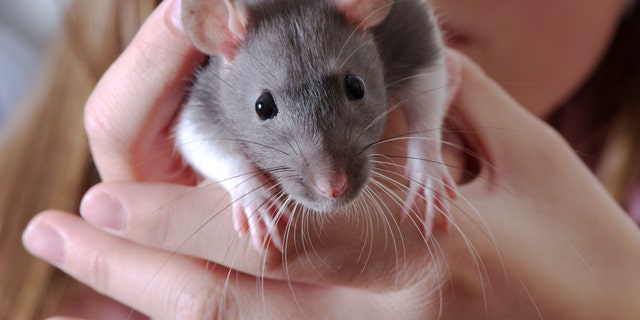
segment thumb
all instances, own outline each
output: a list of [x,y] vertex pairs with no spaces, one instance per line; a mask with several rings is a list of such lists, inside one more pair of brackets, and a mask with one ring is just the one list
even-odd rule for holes
[[523,169],[527,166],[541,166],[541,161],[545,162],[549,161],[548,155],[560,151],[572,153],[570,148],[554,129],[531,113],[521,105],[493,80],[487,76],[481,68],[464,55],[452,49],[447,49],[447,58],[450,64],[451,81],[457,81],[458,89],[452,103],[452,112],[460,123],[458,126],[462,133],[472,146],[484,168],[509,174],[532,173]]

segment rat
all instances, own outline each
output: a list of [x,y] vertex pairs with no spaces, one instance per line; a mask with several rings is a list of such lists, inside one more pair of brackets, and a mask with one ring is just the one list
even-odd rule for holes
[[374,147],[380,140],[385,124],[385,116],[392,108],[400,108],[406,118],[409,130],[405,173],[409,184],[403,211],[408,214],[418,197],[425,197],[427,206],[422,223],[423,232],[428,233],[437,211],[447,211],[445,196],[455,197],[453,180],[444,166],[441,154],[441,129],[447,109],[447,76],[441,37],[433,15],[421,0],[183,0],[182,15],[185,31],[197,49],[209,56],[206,63],[197,72],[175,127],[176,145],[186,162],[204,177],[221,183],[231,194],[234,226],[239,234],[250,233],[252,244],[259,250],[268,236],[276,247],[282,250],[282,241],[275,225],[278,217],[287,218],[291,202],[321,213],[329,213],[346,206],[359,196],[372,176]]

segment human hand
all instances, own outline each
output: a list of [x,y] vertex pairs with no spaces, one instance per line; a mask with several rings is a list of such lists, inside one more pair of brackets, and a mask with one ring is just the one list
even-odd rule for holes
[[[636,318],[640,311],[636,299],[640,290],[640,279],[637,275],[640,255],[640,234],[636,225],[612,198],[556,131],[522,107],[468,59],[462,58],[461,84],[454,105],[463,125],[464,134],[475,151],[474,155],[480,163],[477,178],[460,187],[461,198],[453,217],[460,233],[441,233],[435,240],[446,254],[450,272],[450,293],[442,296],[456,296],[444,308],[445,318],[536,318],[567,319]],[[465,249],[473,254],[463,254]]]
[[175,149],[172,134],[172,122],[189,87],[191,76],[205,57],[193,47],[182,31],[180,6],[181,0],[163,1],[147,20],[123,54],[115,61],[103,76],[90,96],[85,107],[85,124],[93,157],[103,181],[158,181],[180,183],[195,183],[194,176],[182,163],[180,158],[175,156]]
[[[593,317],[590,309],[627,301],[609,294],[612,285],[626,289],[638,246],[637,231],[565,144],[553,131],[531,116],[464,58],[461,90],[455,102],[469,138],[482,160],[479,177],[459,188],[460,198],[452,207],[453,229],[434,231],[433,239],[425,244],[409,221],[387,230],[387,241],[372,232],[370,240],[353,231],[358,226],[348,219],[331,224],[321,238],[312,239],[314,260],[293,251],[287,260],[246,250],[233,231],[228,213],[211,218],[225,193],[218,187],[196,188],[172,184],[124,183],[106,182],[88,193],[82,210],[87,220],[137,242],[133,243],[110,234],[97,232],[81,220],[60,212],[48,212],[33,220],[25,237],[28,248],[38,236],[38,226],[52,227],[64,242],[58,259],[46,259],[100,291],[154,317],[171,318],[179,314],[192,319],[215,313],[219,306],[230,314],[248,317],[303,315],[326,318],[345,316],[415,318],[441,315],[446,318],[487,316],[491,318],[530,314],[552,317],[564,312],[584,312]],[[132,85],[161,79],[157,75],[146,79],[133,78],[114,89],[110,88],[118,78],[107,75],[95,93],[105,101],[112,95],[121,98],[103,108],[99,126],[88,125],[93,150],[104,181],[190,181],[188,173],[168,180],[164,177],[176,171],[162,161],[146,166],[146,161],[156,162],[152,147],[168,146],[168,129],[182,93],[176,90],[164,100],[167,83],[160,83],[146,101],[134,98],[144,91],[127,89]],[[149,21],[147,33],[156,33],[155,44],[143,30],[135,43],[157,48],[168,38],[158,26],[167,9],[159,9]],[[121,74],[137,56],[159,54],[138,48],[115,64],[110,74]],[[186,72],[193,66],[184,53],[163,62]],[[121,211],[128,214],[116,224],[107,223],[105,214]],[[149,63],[138,75],[144,75],[157,66]],[[396,244],[403,247],[384,251],[384,244]],[[111,208],[101,195],[119,202]],[[579,305],[598,299],[601,304]],[[187,43],[182,52],[193,54]],[[118,132],[113,139],[107,132]],[[310,282],[325,286],[304,285]],[[160,106],[168,109],[157,113]]]
[[[109,70],[95,90],[87,105],[86,125],[96,164],[107,187],[111,181],[159,181],[189,184],[193,182],[189,171],[183,171],[172,156],[173,145],[169,135],[172,121],[188,84],[186,80],[200,62],[200,58],[183,35],[166,23],[170,18],[169,3],[165,2],[149,20],[128,49]],[[160,274],[118,262],[139,255],[131,249],[137,248],[149,267],[153,265],[173,278],[172,274],[197,268],[196,276],[208,271],[205,262],[176,253],[176,248],[167,251],[156,250],[158,260],[153,261],[154,249],[133,244],[104,233],[100,233],[72,215],[50,211],[35,218],[25,234],[25,244],[38,255],[64,270],[83,268],[83,275],[75,274],[80,279],[93,278],[89,282],[99,291],[115,297],[155,317],[170,317],[180,312],[194,311],[193,318],[199,318],[196,312],[207,310],[175,305],[174,296],[166,296],[165,306],[174,305],[175,314],[166,308],[159,309],[150,305],[156,296],[146,302],[140,291],[129,290],[130,286],[124,281],[111,284],[102,277],[99,265],[104,262],[116,262],[116,268],[143,281],[142,276],[150,276],[147,286],[153,291],[151,282],[166,283]],[[348,300],[350,289],[343,287],[324,293],[305,285],[295,285],[302,287],[294,293],[300,298],[307,290],[309,296],[322,298],[338,314],[355,305],[347,302],[361,300],[367,297],[355,295]],[[161,202],[182,206],[181,197],[184,193],[195,194],[192,187],[175,184],[153,185],[154,197],[164,192],[173,202]],[[297,312],[297,307],[289,300],[288,280],[268,285],[266,291],[279,290],[283,306],[282,312]],[[208,296],[194,293],[200,289],[209,290],[208,284],[225,285],[228,274],[222,271],[219,277],[205,281],[202,286],[191,286],[175,292],[178,296]],[[223,216],[215,221],[220,232],[197,232],[222,239],[236,239],[232,229]],[[159,235],[150,229],[142,228],[134,221],[125,221],[132,227],[128,235],[138,234],[139,239],[151,242]],[[246,259],[245,266],[260,266],[249,269],[255,273],[261,267],[276,271],[276,264],[258,257],[252,252]],[[363,257],[356,267],[349,267],[331,282],[352,281],[370,257]],[[191,250],[199,249],[200,256],[242,251],[234,247],[230,247],[223,241],[216,241],[224,251],[201,246]],[[208,204],[219,196],[226,196],[226,191],[212,187],[202,192],[203,197],[191,203]],[[296,277],[308,281],[323,281],[308,265],[290,269],[299,271]],[[373,285],[377,282],[393,283],[393,279],[361,279],[359,286]],[[164,215],[155,207],[156,214],[146,218],[153,225]],[[154,206],[159,204],[136,199],[135,204]],[[172,246],[166,240],[152,246],[166,248]],[[201,301],[184,298],[179,301],[196,305]],[[86,251],[79,247],[62,249],[77,241]],[[355,242],[352,246],[360,255],[363,247]],[[199,213],[206,213],[209,219],[212,206],[205,211],[200,206]],[[247,283],[269,283],[256,281],[255,277],[247,277]],[[115,216],[117,209],[104,207],[111,215]],[[181,235],[187,234],[191,231],[171,229]],[[114,259],[102,255],[109,252],[119,257]],[[394,237],[402,231],[397,228],[390,231]],[[190,248],[186,245],[178,248],[181,254]],[[92,211],[88,208],[91,201],[85,201],[84,211]],[[211,302],[218,302],[220,295],[211,296]],[[253,304],[263,299],[247,297]],[[361,232],[374,232],[378,225]],[[228,260],[231,256],[219,260],[237,266]],[[310,273],[314,275],[308,280],[302,275]],[[318,251],[314,259],[321,259],[322,255]],[[203,215],[185,215],[199,219]],[[316,304],[313,308],[323,308],[322,304]],[[72,255],[85,261],[73,260]],[[351,235],[353,230],[341,233]],[[360,312],[373,312],[364,308]],[[96,196],[99,190],[87,197]],[[322,248],[329,248],[329,241]],[[177,268],[169,267],[176,262]],[[283,280],[281,268],[279,279]]]

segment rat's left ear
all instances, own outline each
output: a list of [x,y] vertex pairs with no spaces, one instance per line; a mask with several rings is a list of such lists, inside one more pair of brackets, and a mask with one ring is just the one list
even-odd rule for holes
[[201,51],[209,55],[222,55],[227,61],[231,61],[235,55],[238,43],[243,40],[246,35],[246,30],[248,17],[246,9],[240,0],[182,0],[182,17],[186,32],[196,47]]
[[353,23],[359,28],[363,30],[376,25],[383,21],[390,11],[393,0],[331,0],[341,12]]

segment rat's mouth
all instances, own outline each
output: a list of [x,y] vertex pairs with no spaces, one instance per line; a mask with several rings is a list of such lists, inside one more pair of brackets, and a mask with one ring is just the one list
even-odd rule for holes
[[341,197],[327,198],[317,194],[313,189],[309,187],[301,181],[290,181],[286,184],[278,183],[279,191],[285,194],[297,204],[303,206],[307,209],[320,213],[329,213],[342,210],[352,204],[357,197],[361,194],[365,186],[352,186]]
[[302,194],[288,193],[291,198],[304,207],[319,213],[330,213],[344,208],[350,205],[361,194],[360,190],[351,190],[340,197],[332,198],[326,198],[316,195]]
[[359,190],[350,192],[344,196],[338,198],[330,199],[323,199],[312,201],[306,206],[318,212],[324,213],[328,213],[342,209],[347,206],[351,204],[357,197],[360,193]]

